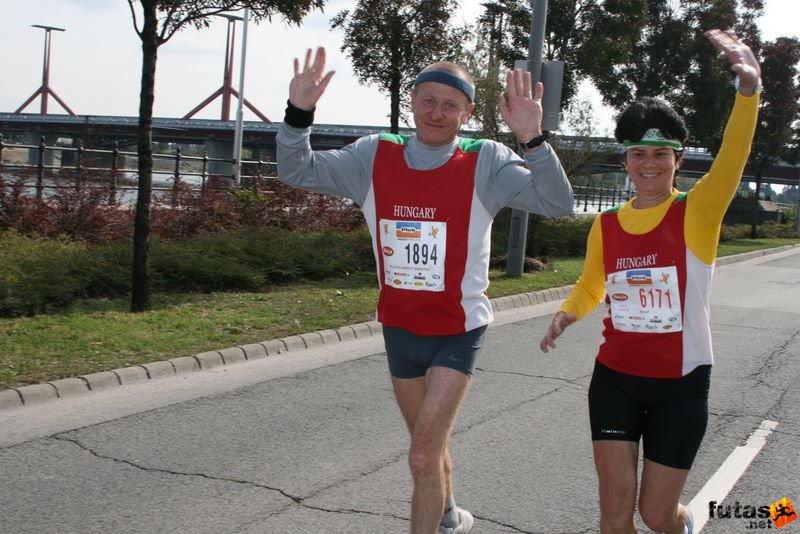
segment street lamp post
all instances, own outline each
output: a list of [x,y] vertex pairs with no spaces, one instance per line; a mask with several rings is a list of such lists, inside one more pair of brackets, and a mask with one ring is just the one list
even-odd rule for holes
[[241,159],[242,149],[243,127],[244,86],[246,57],[247,39],[248,22],[250,15],[249,7],[244,9],[243,25],[242,48],[240,64],[239,93],[237,103],[236,123],[234,141],[233,157],[234,163],[234,183],[239,186],[241,177]]
[[[516,62],[515,67],[530,70],[533,85],[541,80],[545,88],[542,103],[542,131],[558,130],[563,79],[564,61],[543,61],[543,52],[548,0],[532,0],[532,11],[531,28],[529,42],[529,60]],[[513,209],[511,215],[506,271],[506,276],[517,277],[522,276],[524,269],[525,251],[527,239],[528,211]]]

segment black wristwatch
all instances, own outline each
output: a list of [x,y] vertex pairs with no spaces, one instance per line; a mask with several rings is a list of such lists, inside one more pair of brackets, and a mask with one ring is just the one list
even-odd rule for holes
[[522,144],[526,149],[531,149],[539,146],[546,141],[549,137],[549,132],[545,131],[541,134]]

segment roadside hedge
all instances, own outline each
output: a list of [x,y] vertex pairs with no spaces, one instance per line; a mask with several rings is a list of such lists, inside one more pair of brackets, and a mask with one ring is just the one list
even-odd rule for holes
[[[337,277],[356,272],[373,272],[375,263],[369,233],[363,224],[355,230],[302,231],[270,227],[243,227],[218,233],[205,233],[173,239],[155,236],[151,242],[150,273],[153,292],[261,291],[280,284]],[[53,312],[64,309],[81,298],[111,298],[129,295],[131,281],[132,245],[130,239],[105,244],[58,237],[41,237],[23,234],[16,230],[8,230],[0,233],[0,316],[8,317]],[[549,257],[583,257],[592,217],[578,216],[550,219],[533,216],[529,219],[527,256],[545,260]],[[504,256],[508,246],[509,218],[507,212],[500,212],[493,229],[492,258]],[[766,224],[759,226],[759,237],[797,237],[790,225]],[[750,225],[723,226],[721,242],[749,237]]]
[[[366,229],[349,232],[295,232],[272,228],[245,228],[214,235],[207,234],[179,240],[152,239],[150,258],[151,289],[162,292],[179,291],[257,291],[274,285],[306,280],[320,280],[352,272],[373,270],[374,262],[370,238]],[[12,230],[0,235],[0,316],[33,315],[61,310],[80,298],[117,297],[129,294],[131,281],[132,245],[130,241],[119,241],[106,246],[64,239],[27,236]]]

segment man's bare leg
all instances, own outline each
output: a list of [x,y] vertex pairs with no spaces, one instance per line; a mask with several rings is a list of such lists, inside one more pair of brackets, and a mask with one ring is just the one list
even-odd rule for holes
[[452,464],[447,445],[458,411],[470,383],[470,378],[466,374],[449,368],[436,366],[431,368],[425,378],[405,379],[392,378],[397,401],[411,434],[411,445],[409,453],[409,462],[414,483],[414,492],[412,498],[411,533],[416,534],[431,534],[436,532],[443,513],[445,500],[452,490]]

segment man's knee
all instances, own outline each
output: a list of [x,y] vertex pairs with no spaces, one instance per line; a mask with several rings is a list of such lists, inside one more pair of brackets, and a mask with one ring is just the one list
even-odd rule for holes
[[409,453],[409,465],[414,479],[436,477],[443,477],[444,464],[442,451],[432,447],[423,442],[412,443]]

